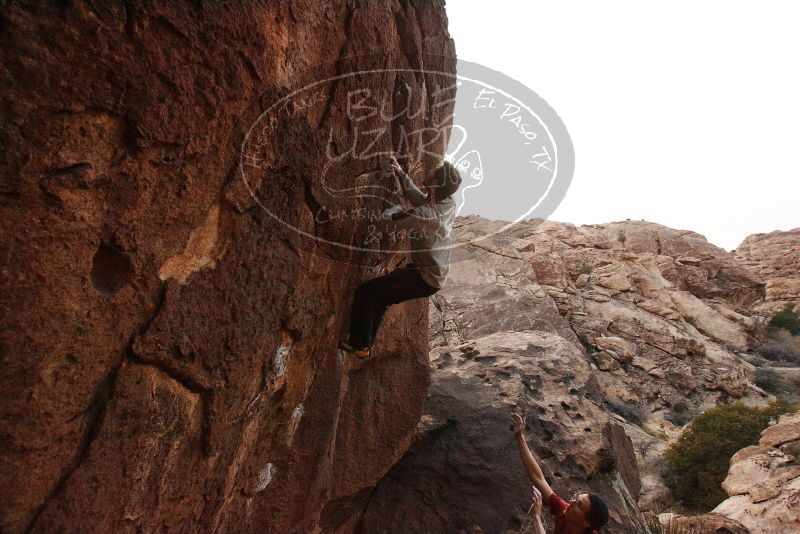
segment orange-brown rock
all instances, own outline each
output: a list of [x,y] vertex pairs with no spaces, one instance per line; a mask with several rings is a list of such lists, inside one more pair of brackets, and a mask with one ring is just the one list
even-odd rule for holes
[[[412,302],[390,310],[375,348],[377,360],[350,372],[335,353],[357,283],[391,266],[393,259],[373,257],[368,268],[352,250],[336,258],[262,212],[244,187],[237,171],[244,134],[266,104],[293,89],[297,75],[323,63],[358,68],[363,54],[385,53],[382,65],[454,71],[454,51],[441,1],[229,2],[135,3],[78,1],[4,4],[1,9],[0,113],[3,337],[0,358],[0,529],[4,532],[328,532],[357,520],[359,511],[346,507],[347,500],[370,488],[408,448],[429,382],[425,303]],[[273,160],[253,186],[258,197],[278,204],[305,231],[315,235],[313,209],[330,129],[349,132],[345,86],[328,83],[314,106],[295,109],[294,121],[270,135]],[[424,97],[444,82],[436,78],[407,77],[406,84]],[[447,116],[448,105],[409,120],[409,129],[436,123]],[[398,79],[388,71],[371,83],[375,94],[391,94]],[[396,148],[386,138],[382,149]]]
[[766,291],[762,308],[767,313],[781,310],[786,303],[794,304],[795,308],[800,304],[800,228],[787,231],[776,231],[765,234],[754,234],[747,237],[737,248],[734,253],[743,266],[747,268],[764,281]]
[[749,529],[752,534],[763,534],[800,532],[800,467],[798,461],[796,444],[800,444],[800,413],[783,415],[777,423],[764,430],[759,445],[742,449],[731,458],[730,469],[722,487],[730,496],[712,511],[737,521]]

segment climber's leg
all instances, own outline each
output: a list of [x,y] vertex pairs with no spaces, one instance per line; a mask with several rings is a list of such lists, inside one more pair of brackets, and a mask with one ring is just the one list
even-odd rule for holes
[[382,303],[384,305],[376,309],[373,319],[373,329],[371,333],[371,342],[375,339],[377,332],[387,308],[392,305],[419,298],[428,297],[436,293],[438,289],[427,284],[421,276],[416,266],[412,263],[395,271],[396,277],[393,281],[393,285],[388,290]]
[[385,306],[382,301],[383,296],[390,285],[396,271],[388,274],[362,283],[356,290],[352,306],[350,327],[349,344],[356,349],[365,349],[370,346],[372,339],[372,333],[375,329],[375,322],[376,316],[382,314],[379,310]]
[[430,296],[439,290],[424,282],[417,269],[412,264],[395,270],[388,274],[368,281],[361,284],[356,292],[351,319],[350,344],[357,349],[370,346],[376,335],[386,310],[389,306],[413,299]]

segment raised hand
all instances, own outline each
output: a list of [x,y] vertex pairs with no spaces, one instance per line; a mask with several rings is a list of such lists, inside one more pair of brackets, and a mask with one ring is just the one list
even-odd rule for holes
[[542,507],[542,503],[543,501],[541,492],[534,486],[532,486],[533,496],[533,500],[529,513],[530,517],[536,517],[540,516]]
[[515,413],[510,413],[511,425],[511,429],[514,433],[518,435],[522,433],[524,429],[524,422],[522,418],[519,414]]
[[392,170],[401,175],[401,176],[405,174],[405,173],[399,163],[394,156],[390,156],[390,165],[392,169]]

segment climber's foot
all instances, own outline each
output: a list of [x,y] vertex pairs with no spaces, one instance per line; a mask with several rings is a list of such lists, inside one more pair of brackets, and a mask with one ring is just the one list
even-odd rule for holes
[[363,348],[356,348],[351,346],[349,342],[343,341],[339,343],[339,349],[348,354],[352,354],[358,358],[363,359],[369,358],[370,354],[370,350],[369,347]]

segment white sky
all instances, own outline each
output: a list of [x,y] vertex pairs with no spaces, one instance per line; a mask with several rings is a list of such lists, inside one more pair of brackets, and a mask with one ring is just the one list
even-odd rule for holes
[[631,1],[501,0],[483,1],[451,0],[446,3],[450,29],[460,59],[476,62],[518,79],[545,99],[564,121],[575,145],[576,169],[569,193],[550,219],[580,224],[642,219],[703,234],[712,242],[730,251],[748,234],[800,227],[800,2],[708,0]]

